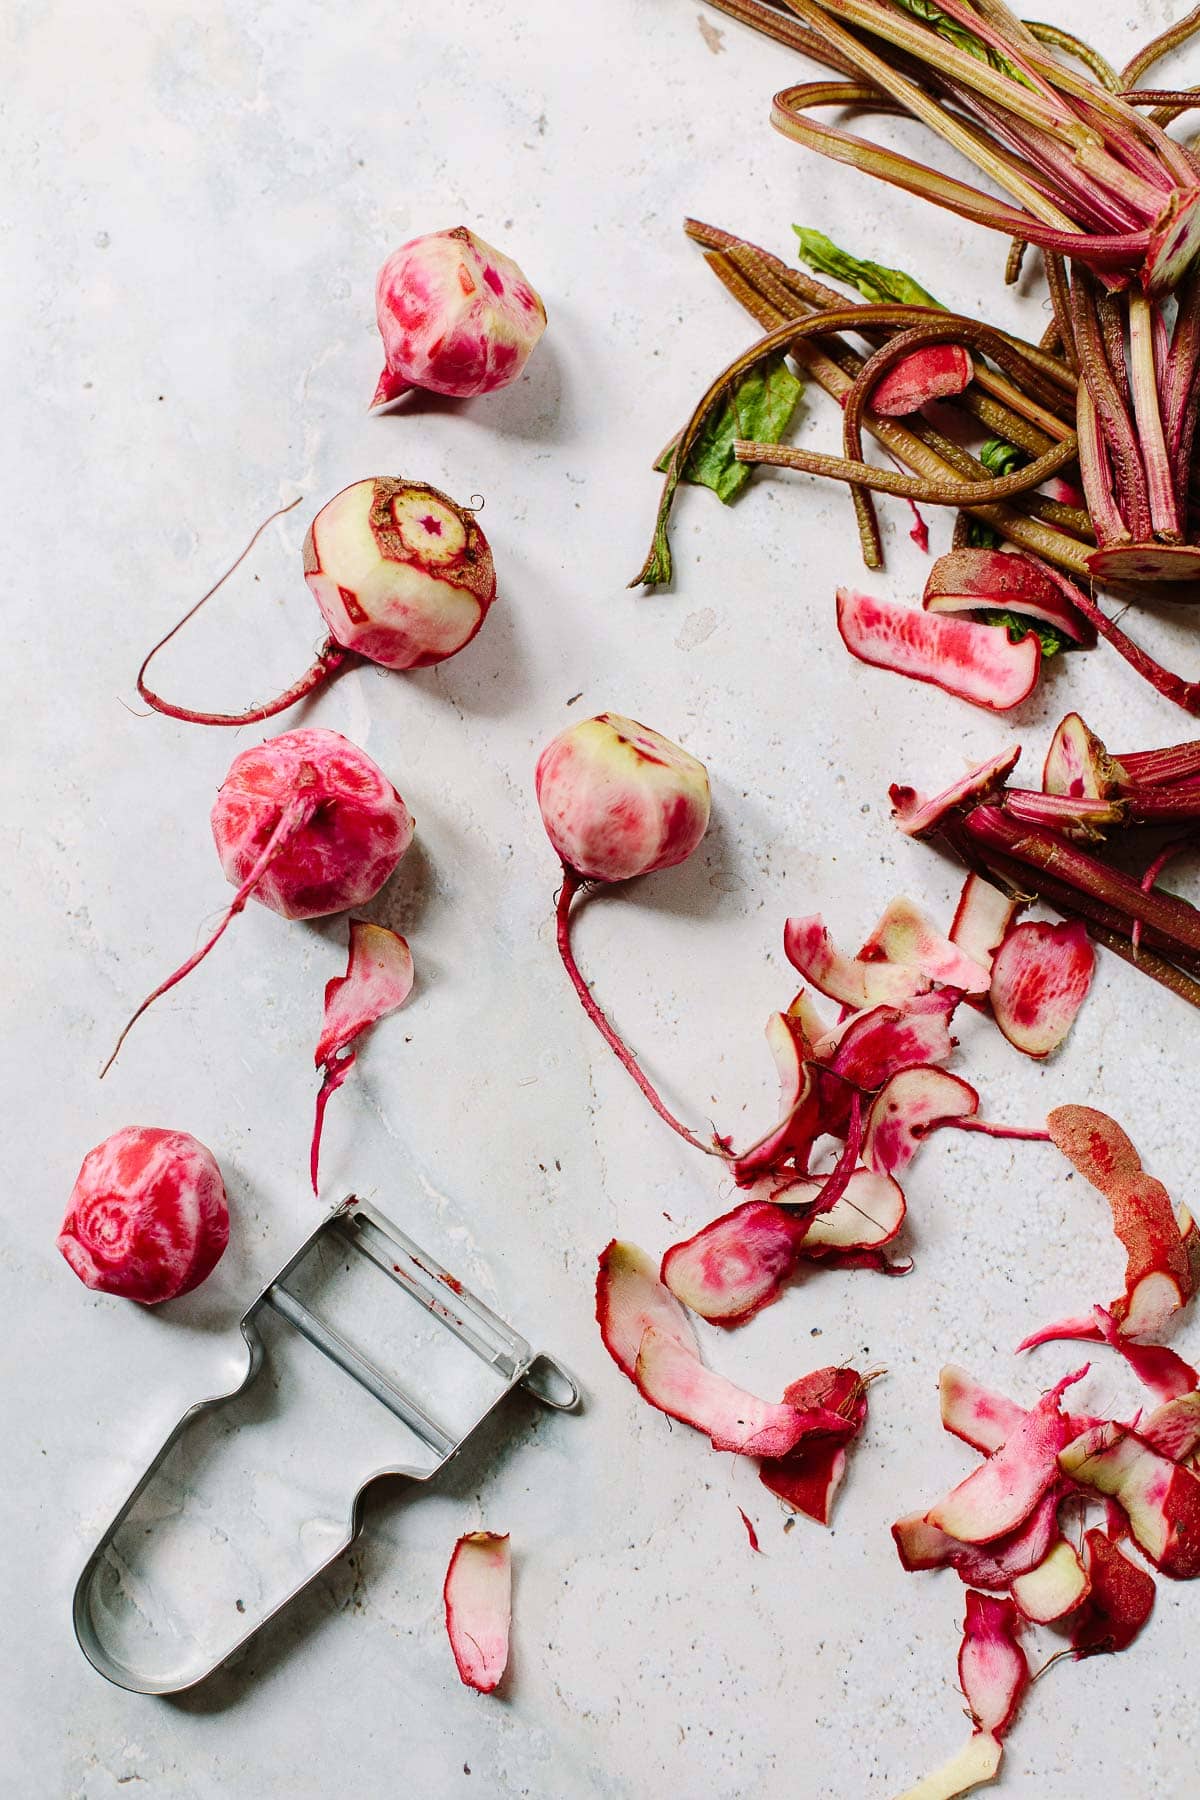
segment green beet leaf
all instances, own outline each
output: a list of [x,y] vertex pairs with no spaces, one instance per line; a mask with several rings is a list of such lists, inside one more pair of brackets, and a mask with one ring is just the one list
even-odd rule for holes
[[821,232],[794,225],[793,229],[800,242],[800,258],[817,273],[829,276],[857,289],[868,302],[875,304],[893,303],[931,307],[942,310],[941,305],[927,290],[906,273],[855,256],[840,248]]
[[998,609],[992,609],[981,613],[981,622],[1006,629],[1012,642],[1017,643],[1030,633],[1039,639],[1044,657],[1051,657],[1068,647],[1070,641],[1051,624]]
[[[778,444],[787,430],[804,386],[781,354],[748,372],[721,404],[713,409],[687,459],[682,479],[710,488],[727,505],[743,490],[753,471],[752,465],[737,463],[732,446],[739,439]],[[667,470],[674,445],[666,449],[655,466],[659,471]]]

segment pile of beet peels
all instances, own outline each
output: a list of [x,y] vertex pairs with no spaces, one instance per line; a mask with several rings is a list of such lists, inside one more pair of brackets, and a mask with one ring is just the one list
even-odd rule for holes
[[[1159,1339],[1200,1288],[1200,1229],[1149,1174],[1122,1128],[1103,1113],[1078,1104],[1056,1107],[1043,1130],[981,1119],[978,1090],[948,1067],[957,1045],[950,1027],[961,1005],[989,1014],[1016,1048],[1041,1059],[1061,1045],[1091,985],[1095,953],[1082,918],[1058,925],[1016,917],[1028,899],[972,868],[946,936],[903,897],[892,901],[856,955],[839,950],[821,916],[788,919],[783,949],[806,986],[766,1027],[781,1086],[780,1116],[760,1139],[740,1152],[716,1132],[707,1145],[650,1102],[692,1144],[720,1158],[746,1199],[655,1259],[635,1244],[613,1240],[600,1255],[596,1294],[601,1337],[612,1358],[651,1406],[707,1435],[714,1449],[756,1459],[762,1483],[789,1509],[825,1525],[868,1414],[868,1388],[882,1371],[826,1366],[798,1376],[775,1401],[746,1392],[704,1362],[695,1320],[732,1329],[779,1299],[797,1271],[847,1266],[903,1275],[912,1265],[893,1259],[907,1215],[901,1179],[929,1135],[952,1129],[1049,1143],[1109,1201],[1114,1232],[1128,1259],[1123,1293],[1078,1315],[1030,1332],[1020,1350],[1066,1338],[1117,1350],[1149,1390],[1153,1404],[1125,1419],[1066,1411],[1066,1395],[1088,1372],[1084,1364],[1025,1407],[950,1366],[941,1378],[942,1423],[987,1459],[942,1501],[898,1520],[892,1533],[906,1569],[953,1568],[969,1589],[958,1673],[973,1727],[964,1749],[912,1791],[912,1800],[947,1800],[996,1775],[1006,1734],[1033,1674],[1024,1641],[1034,1631],[1057,1633],[1076,1657],[1126,1648],[1148,1619],[1155,1581],[1136,1555],[1172,1579],[1200,1575],[1200,1375]],[[1003,753],[932,802],[901,788],[893,796],[904,830],[943,830],[997,794],[1020,752]],[[1050,763],[1071,787],[1074,757],[1095,740],[1065,720]],[[837,1004],[837,1017],[823,1017],[813,993]]]

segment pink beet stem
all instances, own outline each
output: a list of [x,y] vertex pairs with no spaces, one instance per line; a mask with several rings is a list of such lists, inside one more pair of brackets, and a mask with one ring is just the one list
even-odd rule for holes
[[322,1082],[316,1097],[314,1124],[310,1150],[310,1174],[313,1194],[319,1197],[319,1164],[325,1112],[329,1101],[345,1081],[356,1059],[353,1050],[342,1055],[333,1057],[324,1065]]
[[186,722],[225,726],[238,726],[259,722],[287,709],[312,692],[353,657],[331,637],[326,639],[310,669],[275,700],[236,715],[204,712],[184,708],[164,699],[146,686],[145,675],[152,659],[192,618],[239,567],[269,524],[298,505],[302,496],[278,509],[260,524],[241,553],[213,585],[158,642],[145,657],[137,676],[137,689],[141,698],[161,713]]
[[1200,714],[1200,682],[1190,682],[1166,669],[1145,651],[1140,648],[1080,589],[1075,596],[1075,604],[1094,627],[1131,666],[1161,694],[1192,715]]
[[[1140,884],[1143,892],[1151,892],[1165,868],[1174,858],[1186,850],[1193,847],[1197,841],[1195,833],[1187,833],[1168,843],[1151,862],[1142,876]],[[1131,934],[1131,942],[1135,951],[1140,950],[1142,935],[1142,921],[1138,920],[1134,924]]]
[[1188,821],[1200,818],[1200,779],[1177,784],[1141,789],[1136,788],[1128,795],[1129,815],[1131,820],[1138,823],[1157,824],[1179,821]]
[[1152,892],[1143,893],[1139,883],[1082,852],[1053,833],[1037,826],[1020,826],[995,806],[977,806],[963,822],[968,836],[985,851],[991,849],[1010,856],[1121,913],[1130,923],[1137,918],[1165,935],[1166,941],[1192,952],[1200,951],[1200,911],[1178,897]]
[[1149,751],[1124,753],[1115,758],[1135,785],[1141,787],[1165,786],[1200,775],[1200,740],[1192,740],[1185,743]]
[[927,1136],[938,1129],[954,1129],[981,1133],[994,1138],[1026,1141],[1051,1142],[1049,1131],[1039,1128],[1025,1128],[1002,1125],[988,1121],[964,1116],[949,1116],[931,1122],[921,1130],[920,1135]]
[[843,1196],[856,1167],[864,1136],[862,1096],[858,1088],[851,1091],[849,1117],[844,1148],[811,1207],[811,1217],[828,1212]]
[[100,1079],[104,1078],[118,1055],[127,1036],[135,1023],[156,1000],[186,977],[209,953],[224,933],[233,918],[241,912],[276,856],[299,830],[303,829],[316,809],[317,801],[303,790],[293,795],[282,812],[262,852],[217,926],[203,945],[145,998],[124,1026],[109,1057],[100,1071]]
[[556,939],[560,957],[585,1013],[661,1119],[689,1144],[706,1154],[729,1160],[730,1153],[701,1139],[671,1113],[641,1068],[634,1054],[624,1043],[593,996],[576,962],[570,939],[572,905],[576,895],[586,884],[575,872],[564,865],[562,886],[556,904]]

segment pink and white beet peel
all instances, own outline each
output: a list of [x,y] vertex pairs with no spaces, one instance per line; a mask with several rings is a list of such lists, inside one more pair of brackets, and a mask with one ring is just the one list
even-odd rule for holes
[[315,728],[292,731],[241,752],[233,761],[212,809],[211,826],[222,869],[237,892],[219,923],[202,946],[148,996],[127,1023],[100,1075],[107,1073],[131,1027],[152,1002],[184,978],[205,957],[252,897],[288,920],[319,918],[367,903],[383,887],[411,842],[414,823],[401,797],[372,759],[338,732]]
[[221,1171],[211,1153],[189,1133],[146,1127],[126,1127],[88,1152],[80,1169],[57,1242],[60,1252],[88,1288],[151,1305],[178,1297],[199,1285],[211,1272],[228,1245],[229,1217]]
[[478,632],[497,593],[491,548],[473,513],[430,484],[382,475],[355,482],[335,495],[314,517],[303,544],[304,577],[330,632],[308,671],[275,699],[237,714],[212,713],[179,706],[149,689],[145,677],[150,661],[236,569],[264,527],[228,571],[148,654],[137,676],[138,695],[156,710],[183,721],[232,727],[262,721],[308,697],[355,658],[397,671],[428,667],[459,653]]
[[588,883],[615,883],[672,867],[688,859],[704,837],[710,814],[710,785],[704,764],[658,733],[622,715],[606,712],[567,728],[545,747],[536,766],[535,787],[543,824],[564,867],[556,914],[558,951],[584,1010],[658,1114],[690,1144],[709,1153],[720,1153],[673,1117],[593,997],[576,962],[570,940],[572,903]]
[[517,264],[464,226],[416,237],[394,252],[381,267],[376,284],[377,319],[386,359],[372,405],[392,402],[413,387],[458,398],[469,398],[503,389],[517,380],[546,327],[545,307]]

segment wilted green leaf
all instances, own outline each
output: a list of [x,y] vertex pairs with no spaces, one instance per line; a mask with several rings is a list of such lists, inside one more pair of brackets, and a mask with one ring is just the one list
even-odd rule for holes
[[956,19],[950,17],[930,0],[896,0],[896,5],[914,17],[931,26],[936,33],[972,56],[1027,86],[1028,82],[1009,59],[986,43]]
[[[682,479],[711,488],[726,505],[742,491],[753,472],[753,466],[736,462],[732,445],[739,439],[778,444],[787,430],[804,385],[780,354],[747,373],[722,403],[709,416],[689,454]],[[655,467],[665,472],[674,446],[665,450]]]
[[830,276],[856,288],[868,302],[878,304],[893,303],[941,308],[941,304],[923,287],[906,273],[856,257],[836,245],[821,232],[794,225],[793,229],[800,242],[800,258],[817,273]]
[[1007,629],[1011,642],[1016,643],[1031,634],[1038,637],[1044,657],[1050,657],[1070,646],[1070,640],[1049,623],[1001,610],[987,610],[980,615],[983,623]]

